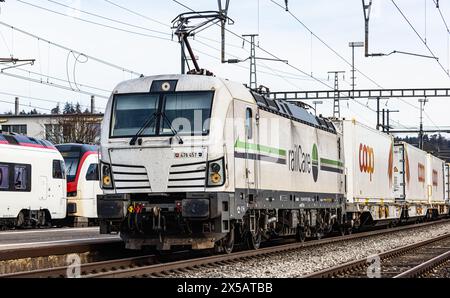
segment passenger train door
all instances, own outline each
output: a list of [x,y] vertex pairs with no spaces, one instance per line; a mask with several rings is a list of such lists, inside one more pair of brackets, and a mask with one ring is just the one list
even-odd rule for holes
[[39,199],[42,200],[46,200],[48,195],[48,190],[47,177],[43,176],[40,176],[39,179],[39,189],[40,187],[39,195]]
[[236,175],[236,179],[241,179],[238,177],[243,177],[246,182],[236,181],[237,188],[245,187],[246,195],[250,203],[254,201],[258,188],[258,173],[259,151],[259,134],[257,122],[257,108],[251,105],[236,100],[235,105],[235,110],[234,112],[236,121],[238,121],[236,134],[237,138],[235,146],[235,152],[236,164],[241,168],[236,170],[241,173]]

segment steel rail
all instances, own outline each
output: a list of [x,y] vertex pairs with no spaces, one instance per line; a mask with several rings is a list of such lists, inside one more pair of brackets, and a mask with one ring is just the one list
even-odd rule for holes
[[[109,271],[135,266],[142,266],[156,263],[157,259],[155,255],[147,255],[145,256],[133,257],[116,260],[111,260],[82,264],[80,267],[80,274],[83,275],[92,274],[103,271],[109,270]],[[20,272],[1,275],[0,274],[0,278],[43,278],[41,277],[50,278],[60,278],[67,277],[72,267],[70,266],[62,266],[60,267],[42,269],[25,272]]]
[[374,256],[378,257],[381,261],[400,256],[406,254],[411,251],[418,249],[433,243],[450,238],[450,234],[445,234],[437,237],[409,245],[391,250],[372,256],[367,257],[339,265],[306,275],[302,278],[330,278],[337,277],[351,273],[368,267],[369,265],[368,260],[373,258]]
[[74,253],[81,253],[93,251],[105,250],[105,251],[118,248],[124,248],[123,242],[119,239],[106,239],[102,240],[96,239],[94,240],[86,240],[77,242],[50,244],[46,244],[38,246],[27,247],[6,249],[0,249],[0,261],[14,260],[26,258],[30,258],[45,257],[57,255],[64,255]]
[[424,263],[410,269],[402,273],[395,276],[394,278],[412,278],[419,277],[427,273],[433,269],[450,260],[450,250]]

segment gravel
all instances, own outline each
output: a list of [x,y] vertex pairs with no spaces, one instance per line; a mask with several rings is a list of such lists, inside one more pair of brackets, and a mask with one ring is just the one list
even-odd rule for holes
[[369,257],[389,250],[419,242],[445,234],[450,233],[450,223],[444,223],[431,226],[370,237],[365,239],[351,240],[334,244],[327,244],[322,246],[307,248],[303,248],[297,251],[286,252],[268,257],[261,257],[245,261],[241,261],[228,265],[218,265],[213,268],[203,268],[181,274],[174,274],[173,277],[196,278],[294,278],[341,264],[358,259]]

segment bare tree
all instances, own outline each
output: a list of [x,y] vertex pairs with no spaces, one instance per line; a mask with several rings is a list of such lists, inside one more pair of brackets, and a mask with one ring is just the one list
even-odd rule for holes
[[52,119],[52,124],[45,124],[46,136],[47,139],[55,144],[68,143],[99,144],[100,126],[102,119],[102,115],[82,113],[78,113],[76,114],[62,114]]

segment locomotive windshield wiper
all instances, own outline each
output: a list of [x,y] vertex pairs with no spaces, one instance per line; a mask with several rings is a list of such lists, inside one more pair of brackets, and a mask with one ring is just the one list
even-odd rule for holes
[[168,125],[174,135],[174,137],[177,137],[179,141],[179,144],[184,144],[184,143],[183,139],[179,136],[178,132],[172,125],[170,121],[167,116],[166,116],[164,112],[161,112],[163,119]]
[[156,118],[158,114],[159,113],[155,112],[146,120],[142,126],[138,131],[133,137],[130,141],[129,145],[135,145],[137,140],[147,127],[151,126],[152,123]]

